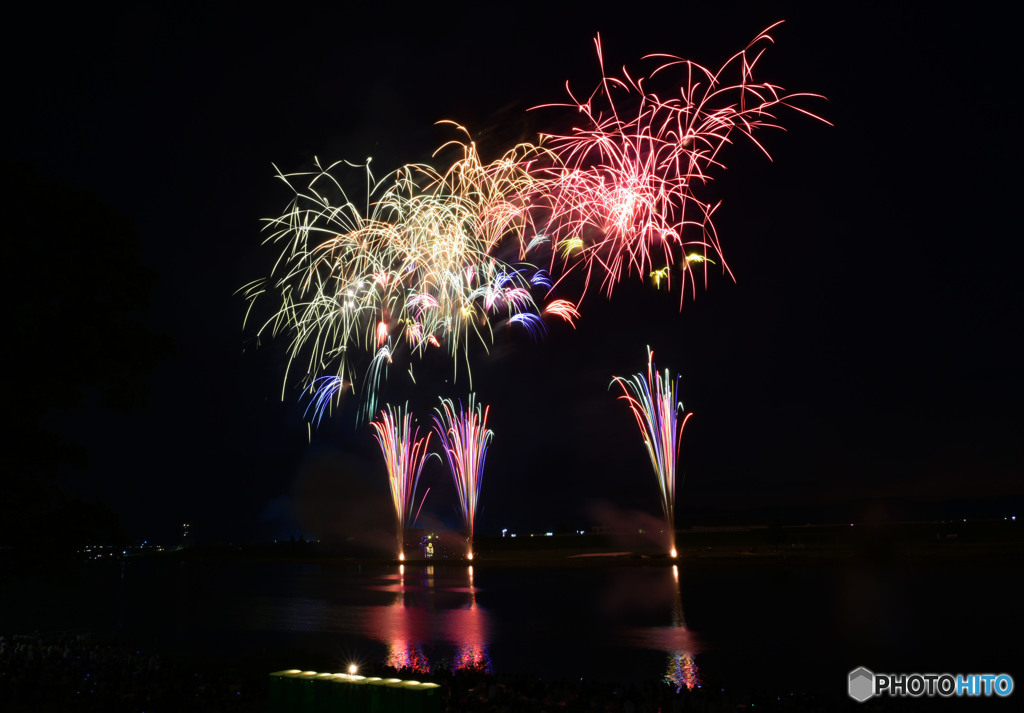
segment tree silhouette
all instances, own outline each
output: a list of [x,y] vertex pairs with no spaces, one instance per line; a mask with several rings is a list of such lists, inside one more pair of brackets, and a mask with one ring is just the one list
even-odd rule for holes
[[40,521],[71,505],[50,477],[63,465],[84,465],[88,456],[85,446],[63,441],[44,421],[51,411],[74,409],[90,403],[117,410],[128,410],[146,402],[145,375],[161,360],[174,353],[169,337],[153,332],[144,322],[157,272],[139,263],[140,237],[131,223],[92,193],[40,175],[36,168],[0,160],[0,225],[5,267],[3,319],[5,377],[0,382],[4,441],[4,494],[0,501],[0,543],[19,543],[31,538]]

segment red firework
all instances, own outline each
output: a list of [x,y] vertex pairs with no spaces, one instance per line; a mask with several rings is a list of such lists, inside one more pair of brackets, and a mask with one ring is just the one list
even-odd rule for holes
[[[711,181],[714,170],[725,168],[718,156],[738,131],[768,156],[768,152],[754,134],[764,128],[780,128],[774,112],[786,106],[817,119],[825,120],[796,105],[801,100],[821,95],[785,93],[780,86],[754,80],[754,71],[778,22],[759,34],[753,41],[714,72],[691,61],[668,55],[648,55],[660,62],[647,77],[633,78],[624,67],[620,77],[609,76],[605,70],[600,35],[594,40],[603,79],[589,96],[581,100],[567,87],[571,103],[551,105],[573,107],[585,120],[568,134],[549,134],[543,138],[562,165],[549,171],[544,185],[552,211],[548,232],[553,244],[552,255],[575,256],[571,267],[581,267],[586,274],[585,289],[596,272],[608,297],[625,275],[649,276],[672,285],[674,265],[679,264],[683,286],[695,263],[714,262],[731,278],[712,219],[719,204],[703,200],[697,192]],[[669,94],[655,94],[647,85],[668,81],[672,75],[679,77]],[[695,289],[696,279],[690,274],[691,289]]]

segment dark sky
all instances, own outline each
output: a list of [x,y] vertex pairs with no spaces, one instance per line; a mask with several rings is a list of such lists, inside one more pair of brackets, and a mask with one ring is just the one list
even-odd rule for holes
[[[610,300],[592,291],[576,331],[556,323],[541,345],[515,334],[500,333],[490,356],[474,361],[474,390],[491,408],[494,437],[484,478],[480,531],[584,526],[596,502],[657,512],[656,486],[632,418],[607,387],[611,377],[641,371],[650,344],[659,366],[681,374],[681,399],[694,415],[681,450],[680,518],[798,508],[800,518],[831,518],[834,504],[879,497],[921,501],[953,516],[983,501],[1020,505],[1024,456],[1019,217],[1019,107],[1008,17],[904,9],[802,8],[785,3],[720,4],[671,2],[553,10],[516,3],[459,9],[434,4],[407,12],[390,3],[235,12],[185,4],[106,15],[83,9],[60,15],[38,4],[3,44],[6,117],[0,156],[37,165],[44,174],[92,191],[135,223],[143,242],[140,260],[159,272],[149,323],[174,338],[179,354],[152,372],[149,406],[124,415],[89,409],[52,416],[66,437],[90,446],[90,466],[65,475],[68,489],[116,507],[131,537],[168,539],[187,518],[209,539],[242,540],[301,532],[294,515],[298,498],[337,506],[339,517],[386,487],[382,461],[366,427],[356,428],[349,409],[322,427],[310,446],[297,397],[280,400],[284,364],[280,344],[254,350],[241,325],[246,305],[235,291],[268,271],[275,253],[262,245],[262,219],[277,216],[291,197],[273,172],[305,170],[313,160],[372,159],[378,172],[423,159],[450,135],[433,122],[449,118],[470,127],[486,157],[557,123],[558,112],[526,112],[533,105],[564,100],[564,82],[588,89],[598,77],[591,39],[601,31],[608,65],[636,67],[647,52],[674,53],[715,68],[775,20],[785,20],[763,61],[761,76],[790,90],[821,93],[829,99],[810,105],[835,126],[782,112],[787,131],[764,134],[773,162],[748,145],[736,146],[714,189],[723,202],[716,225],[736,283],[716,273],[695,300],[627,283]],[[424,377],[411,384],[397,367],[382,396],[412,404],[423,421],[439,394],[465,397],[469,384]],[[429,516],[454,523],[452,485],[436,464],[424,474]]]

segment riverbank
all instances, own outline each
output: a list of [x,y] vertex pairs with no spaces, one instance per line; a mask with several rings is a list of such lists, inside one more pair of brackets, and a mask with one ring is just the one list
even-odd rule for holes
[[[213,660],[198,653],[192,657],[173,656],[134,646],[120,640],[83,634],[13,635],[0,636],[0,698],[7,713],[194,713],[272,713],[268,676],[281,657],[262,652],[231,660]],[[774,711],[792,713],[827,711],[962,710],[962,701],[934,699],[877,699],[865,704],[854,703],[838,685],[834,695],[824,696],[803,692],[754,689],[717,679],[691,682],[690,687],[653,679],[638,683],[588,679],[548,679],[526,675],[496,675],[480,669],[435,670],[429,674],[377,664],[364,667],[360,674],[439,683],[444,713],[680,713],[691,711]]]
[[[804,562],[928,563],[933,561],[996,562],[1024,560],[1024,528],[1015,521],[990,520],[962,522],[936,522],[692,528],[676,531],[677,558],[670,558],[661,542],[668,540],[664,533],[537,534],[517,537],[479,537],[475,539],[473,564],[488,566],[571,567],[741,564],[756,562]],[[313,542],[283,542],[245,545],[209,545],[145,555],[156,558],[210,561],[301,561],[320,563],[397,564],[395,557],[364,546]],[[463,554],[427,556],[410,544],[404,565],[418,566],[466,561]],[[455,533],[445,533],[449,540],[459,538]]]

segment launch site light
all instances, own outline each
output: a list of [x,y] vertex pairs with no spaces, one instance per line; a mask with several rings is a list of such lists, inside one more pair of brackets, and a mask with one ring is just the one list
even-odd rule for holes
[[321,673],[289,669],[270,673],[270,713],[302,713],[328,710],[338,713],[354,713],[358,711],[374,710],[386,713],[392,711],[406,713],[442,713],[440,684],[428,682],[424,683],[393,678],[368,677],[342,673]]

